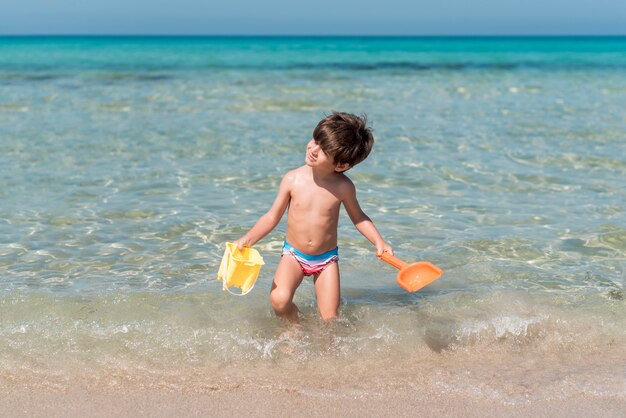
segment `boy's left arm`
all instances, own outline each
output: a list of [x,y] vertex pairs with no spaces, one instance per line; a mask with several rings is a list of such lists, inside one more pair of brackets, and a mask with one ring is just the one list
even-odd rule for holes
[[349,182],[346,187],[344,196],[343,197],[343,203],[347,213],[358,231],[370,241],[376,248],[376,256],[382,256],[383,252],[387,252],[393,255],[393,248],[388,244],[384,240],[369,217],[364,212],[361,208],[356,196],[356,189],[353,183]]

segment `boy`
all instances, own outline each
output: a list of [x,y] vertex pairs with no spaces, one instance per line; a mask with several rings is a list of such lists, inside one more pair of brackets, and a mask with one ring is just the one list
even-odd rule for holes
[[276,227],[288,206],[288,223],[282,256],[276,271],[270,295],[271,304],[277,316],[297,321],[298,309],[292,300],[305,275],[313,275],[318,308],[323,319],[327,321],[336,318],[340,301],[340,286],[338,262],[337,232],[340,207],[342,203],[358,231],[376,247],[376,254],[380,256],[384,251],[393,254],[393,250],[383,239],[370,219],[362,210],[357,200],[355,186],[344,172],[365,159],[371,150],[374,140],[365,118],[346,113],[335,112],[318,123],[306,148],[305,165],[288,172],[282,179],[276,199],[271,207],[245,235],[235,241],[237,247],[252,246]]

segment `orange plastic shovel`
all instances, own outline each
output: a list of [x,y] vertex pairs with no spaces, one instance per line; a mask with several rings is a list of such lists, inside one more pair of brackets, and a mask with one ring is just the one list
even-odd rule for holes
[[430,262],[422,261],[409,264],[386,252],[384,252],[380,258],[384,261],[400,270],[397,275],[397,281],[399,286],[409,292],[414,292],[427,285],[437,279],[443,274],[443,270]]

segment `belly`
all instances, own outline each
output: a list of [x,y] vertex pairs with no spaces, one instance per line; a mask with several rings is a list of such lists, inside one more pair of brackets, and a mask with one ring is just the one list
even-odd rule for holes
[[337,232],[338,216],[322,216],[316,215],[316,217],[310,216],[295,216],[291,214],[288,217],[287,235],[286,240],[298,250],[311,255],[317,255],[331,250],[337,247]]

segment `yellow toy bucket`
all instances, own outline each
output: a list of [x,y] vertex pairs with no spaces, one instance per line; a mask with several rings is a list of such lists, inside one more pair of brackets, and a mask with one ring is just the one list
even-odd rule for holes
[[[226,243],[226,248],[219,269],[217,279],[222,281],[223,285],[223,289],[234,295],[241,296],[245,295],[251,291],[258,277],[261,267],[264,263],[263,259],[257,250],[247,247],[239,250],[235,244],[230,243]],[[228,288],[232,286],[241,289],[241,293],[234,293]]]

